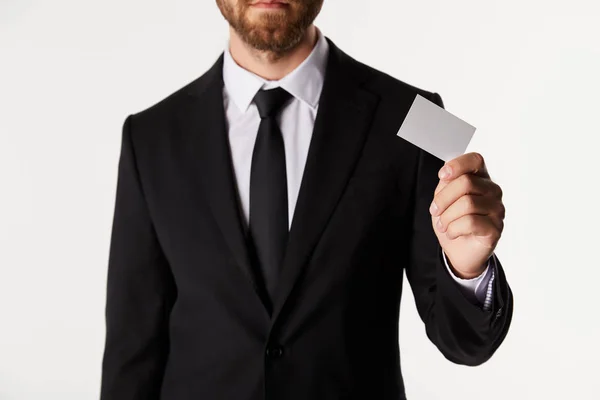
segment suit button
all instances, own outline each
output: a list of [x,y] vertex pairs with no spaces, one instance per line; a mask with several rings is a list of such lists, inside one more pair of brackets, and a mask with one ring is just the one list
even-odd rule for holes
[[275,346],[267,348],[266,353],[266,355],[270,358],[275,359],[280,358],[283,354],[283,348],[279,346]]

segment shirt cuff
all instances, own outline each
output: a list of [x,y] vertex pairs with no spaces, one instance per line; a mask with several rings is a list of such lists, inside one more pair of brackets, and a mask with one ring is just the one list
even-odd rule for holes
[[485,270],[477,277],[470,279],[463,279],[456,276],[450,267],[445,252],[442,250],[445,265],[449,272],[451,277],[458,283],[466,297],[473,301],[474,300],[486,310],[490,309],[493,291],[493,285],[492,285],[495,275],[495,253],[489,259]]

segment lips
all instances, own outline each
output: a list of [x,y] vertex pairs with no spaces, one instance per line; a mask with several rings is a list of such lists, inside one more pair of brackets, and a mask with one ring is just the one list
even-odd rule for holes
[[273,8],[284,7],[289,5],[287,2],[279,0],[260,0],[249,4],[252,6],[260,7],[265,8]]

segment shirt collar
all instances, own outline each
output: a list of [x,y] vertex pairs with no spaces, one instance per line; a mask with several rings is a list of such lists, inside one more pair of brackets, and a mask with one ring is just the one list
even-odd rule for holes
[[246,112],[254,97],[261,88],[270,89],[277,87],[281,87],[313,109],[317,107],[323,85],[329,47],[324,36],[317,27],[318,40],[310,54],[298,67],[281,79],[269,81],[239,66],[233,59],[229,51],[228,44],[224,52],[223,73],[224,84],[228,95],[242,112]]

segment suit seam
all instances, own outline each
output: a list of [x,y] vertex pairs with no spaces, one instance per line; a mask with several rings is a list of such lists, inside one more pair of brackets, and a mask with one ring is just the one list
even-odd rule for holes
[[[133,137],[133,117],[135,116],[130,114],[127,119],[129,121],[126,128],[127,132],[127,138],[131,150],[132,166],[136,182],[141,194],[153,237],[156,242],[158,256],[164,259],[169,266],[162,244],[160,242],[156,228],[152,217],[147,199],[146,193],[143,186],[141,176],[139,169],[139,164],[137,159]],[[163,307],[167,309],[165,302],[164,302]]]
[[[151,215],[146,193],[144,189],[139,169],[138,160],[136,154],[135,147],[133,139],[133,115],[128,116],[129,122],[127,128],[127,134],[131,150],[132,160],[134,171],[136,181],[141,193],[144,203],[147,214],[155,237],[158,242],[158,236],[155,227],[154,222]],[[162,252],[162,246],[161,249]]]

